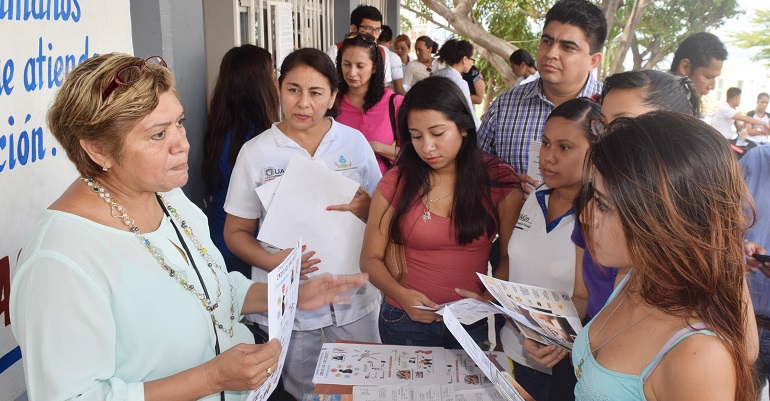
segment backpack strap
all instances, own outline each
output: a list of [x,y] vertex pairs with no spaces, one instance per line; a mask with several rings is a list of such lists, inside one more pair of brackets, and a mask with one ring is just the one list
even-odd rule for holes
[[394,141],[397,141],[398,139],[397,131],[396,126],[395,105],[394,101],[396,94],[397,93],[392,93],[389,99],[389,114],[392,131],[394,139]]
[[[396,126],[395,103],[394,102],[396,93],[392,93],[389,99],[389,117],[392,131],[393,135],[394,141],[398,141],[398,138]],[[389,169],[393,167],[393,162],[386,157],[382,157],[382,159],[387,168]]]

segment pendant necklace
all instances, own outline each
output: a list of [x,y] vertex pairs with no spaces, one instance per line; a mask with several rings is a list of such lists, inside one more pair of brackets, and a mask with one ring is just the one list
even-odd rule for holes
[[431,219],[431,215],[430,204],[432,202],[436,202],[447,198],[453,194],[451,193],[450,193],[441,197],[433,199],[429,199],[429,191],[426,197],[426,201],[425,205],[426,207],[424,210],[423,214],[422,219],[424,223],[428,223],[426,222]]
[[[228,278],[227,282],[230,292],[230,306],[229,327],[225,327],[217,318],[214,313],[218,307],[221,296],[221,284],[216,269],[226,274],[226,272],[211,256],[195,235],[193,229],[182,218],[177,211],[162,194],[155,194],[172,217],[171,221],[175,228],[174,219],[178,220],[184,232],[192,241],[195,247],[206,262],[217,283],[216,299],[212,300],[203,292],[196,289],[194,285],[183,278],[170,266],[166,262],[157,250],[144,235],[140,232],[133,219],[129,218],[124,207],[118,204],[104,188],[103,186],[91,178],[81,178],[93,192],[103,199],[111,208],[110,213],[112,217],[120,219],[129,229],[149,252],[162,268],[186,290],[194,295],[208,312],[214,325],[232,338],[234,334],[235,312],[235,293],[234,288]],[[192,256],[188,253],[191,265],[195,268]],[[205,287],[201,277],[201,284]]]
[[[623,333],[627,331],[651,315],[652,311],[651,309],[648,313],[625,328],[621,330],[606,340],[591,352],[591,339],[587,332],[588,342],[588,346],[583,356],[580,360],[575,371],[576,378],[581,378],[583,364],[589,353],[593,354],[599,351],[604,346]],[[617,311],[622,303],[626,300],[628,294],[627,291],[624,297],[613,310],[594,335],[594,340],[596,338],[607,323]]]

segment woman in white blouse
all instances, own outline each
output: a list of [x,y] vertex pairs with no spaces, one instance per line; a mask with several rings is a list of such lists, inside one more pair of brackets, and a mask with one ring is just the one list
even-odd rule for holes
[[432,72],[437,71],[440,67],[437,60],[433,56],[438,53],[439,45],[427,36],[420,36],[415,42],[415,52],[417,56],[417,60],[411,61],[407,64],[404,74],[404,86],[407,91],[412,86],[421,80],[426,78],[432,74]]
[[472,115],[477,128],[481,125],[476,115],[474,106],[471,98],[470,89],[466,81],[463,79],[462,74],[467,73],[474,66],[473,51],[473,45],[466,41],[461,40],[449,39],[441,48],[438,53],[439,59],[446,67],[440,69],[432,75],[446,77],[453,81],[461,90],[468,106],[469,110]]

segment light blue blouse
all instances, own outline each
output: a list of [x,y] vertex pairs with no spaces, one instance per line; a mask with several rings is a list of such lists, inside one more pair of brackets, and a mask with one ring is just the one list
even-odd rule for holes
[[[166,273],[132,233],[108,227],[78,216],[60,211],[46,210],[37,220],[30,239],[22,251],[12,286],[10,303],[13,333],[21,346],[29,400],[144,400],[143,382],[164,378],[199,365],[215,357],[215,337],[211,319],[199,300]],[[182,250],[175,230],[165,215],[159,229],[145,235],[171,267],[200,289],[198,278],[176,247]],[[166,194],[170,203],[195,231],[196,235],[219,264],[225,266],[222,257],[210,239],[205,214],[187,199],[179,188]],[[236,313],[240,311],[251,281],[239,273],[218,273],[223,292],[216,313],[218,320],[228,325],[230,298],[228,279],[235,289]],[[240,343],[254,343],[253,335],[243,324],[236,323],[233,338],[218,330],[220,349],[224,351]],[[183,233],[211,297],[215,297],[217,285],[213,274],[188,238]],[[244,400],[245,392],[227,392],[227,400]],[[219,394],[213,394],[204,400],[219,400]],[[105,203],[103,212],[110,213]]]

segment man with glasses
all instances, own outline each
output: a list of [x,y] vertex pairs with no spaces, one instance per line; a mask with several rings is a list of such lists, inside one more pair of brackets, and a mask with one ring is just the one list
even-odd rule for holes
[[[383,16],[377,8],[367,5],[360,5],[352,11],[350,19],[350,31],[354,32],[370,34],[377,40],[382,32],[382,28]],[[402,88],[403,70],[400,68],[396,70],[391,68],[391,54],[382,46],[380,46],[381,53],[384,62],[385,84],[397,88]],[[326,52],[336,65],[337,54],[342,42],[338,42],[328,48]]]

